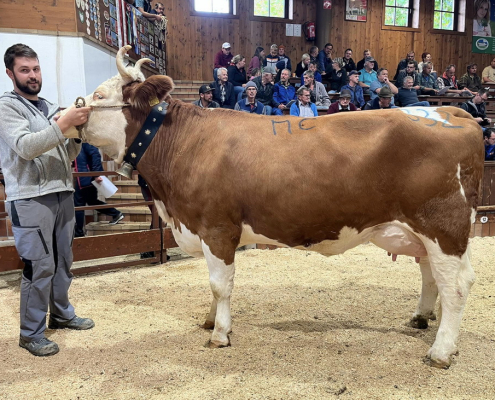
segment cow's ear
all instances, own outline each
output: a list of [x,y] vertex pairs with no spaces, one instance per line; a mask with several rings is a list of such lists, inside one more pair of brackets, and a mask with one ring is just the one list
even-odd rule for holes
[[132,86],[131,92],[125,94],[128,94],[128,102],[134,107],[144,112],[148,112],[151,106],[166,99],[171,91],[175,88],[172,79],[164,75],[153,75],[140,84]]

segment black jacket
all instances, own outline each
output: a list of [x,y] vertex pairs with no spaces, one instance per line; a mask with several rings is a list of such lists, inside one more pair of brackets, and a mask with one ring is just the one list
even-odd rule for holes
[[274,108],[278,107],[279,103],[274,100],[273,96],[274,92],[273,91],[274,85],[270,83],[264,86],[262,84],[262,78],[263,77],[259,76],[251,80],[256,84],[257,88],[256,100],[260,101],[264,105],[270,106]]
[[217,80],[210,84],[210,87],[214,88],[213,95],[213,100],[217,102],[220,106],[222,108],[234,109],[236,102],[234,90],[234,86],[230,82],[226,82],[225,87],[226,95],[224,100],[222,103],[221,94],[221,90],[220,85]]
[[[80,152],[74,161],[74,167],[77,172],[104,171],[101,160],[101,156],[97,148],[87,143],[83,143]],[[78,177],[75,181],[75,190],[90,186],[95,177]]]
[[330,76],[330,90],[334,90],[338,92],[340,92],[341,87],[347,84],[347,74],[346,69],[342,68],[338,71],[334,70],[331,71]]
[[228,67],[228,76],[229,82],[233,84],[233,86],[242,86],[243,84],[247,83],[246,73],[244,69],[244,68],[240,70],[234,65]]

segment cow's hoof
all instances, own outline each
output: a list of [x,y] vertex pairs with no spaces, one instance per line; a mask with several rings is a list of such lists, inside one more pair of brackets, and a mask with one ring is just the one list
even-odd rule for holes
[[209,321],[207,320],[203,323],[205,324],[200,325],[201,328],[208,330],[213,330],[215,325],[215,322],[213,321]]
[[227,344],[223,344],[216,341],[209,340],[205,345],[205,347],[213,349],[218,348],[231,347],[230,338],[228,338],[228,342]]
[[410,327],[418,329],[427,329],[428,327],[428,319],[422,316],[415,316],[410,320],[409,325]]
[[449,369],[450,365],[451,365],[451,361],[450,357],[446,360],[436,359],[432,358],[429,356],[425,356],[423,360],[426,364],[432,367],[438,368],[441,369]]

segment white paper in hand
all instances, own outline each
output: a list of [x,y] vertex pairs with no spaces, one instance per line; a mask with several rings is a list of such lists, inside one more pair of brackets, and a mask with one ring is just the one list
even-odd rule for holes
[[99,193],[100,193],[106,198],[108,198],[112,196],[118,190],[116,186],[105,176],[103,176],[99,177],[103,179],[101,183],[97,183],[96,181],[92,181],[92,184],[95,186]]

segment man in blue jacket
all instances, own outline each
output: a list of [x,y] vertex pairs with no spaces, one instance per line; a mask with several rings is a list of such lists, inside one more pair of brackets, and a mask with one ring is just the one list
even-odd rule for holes
[[234,110],[239,111],[250,113],[260,114],[265,115],[266,113],[266,108],[261,102],[256,100],[257,90],[257,86],[253,81],[249,81],[246,85],[245,90],[246,98],[242,99],[236,103]]
[[296,92],[294,87],[290,85],[289,78],[290,80],[290,70],[284,68],[281,73],[280,80],[277,84],[274,85],[274,95],[273,95],[275,102],[279,103],[278,108],[282,110],[291,101],[296,99]]
[[311,97],[310,90],[304,86],[301,86],[297,92],[298,100],[291,106],[290,111],[290,115],[304,117],[317,117],[318,115],[317,109],[314,103],[311,103]]

